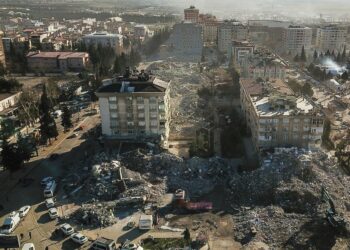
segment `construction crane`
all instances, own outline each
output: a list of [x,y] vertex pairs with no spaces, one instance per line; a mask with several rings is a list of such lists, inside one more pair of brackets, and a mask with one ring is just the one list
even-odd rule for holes
[[346,221],[342,217],[337,214],[334,203],[325,187],[322,187],[321,193],[321,197],[322,201],[329,204],[329,206],[327,210],[326,211],[326,216],[327,220],[331,226],[337,229],[338,230],[342,230],[340,231],[346,230]]

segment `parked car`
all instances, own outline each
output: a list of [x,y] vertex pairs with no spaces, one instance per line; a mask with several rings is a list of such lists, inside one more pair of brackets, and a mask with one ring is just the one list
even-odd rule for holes
[[22,250],[35,250],[35,247],[33,243],[25,243],[22,248]]
[[48,212],[51,219],[59,218],[58,217],[58,212],[56,208],[50,208]]
[[46,186],[43,193],[44,193],[44,197],[51,198],[49,197],[53,197],[56,190],[57,184],[55,180],[54,180],[50,182],[49,182]]
[[53,177],[49,176],[44,178],[41,180],[41,185],[44,187],[46,187],[48,183],[52,182],[54,179]]
[[73,234],[74,233],[74,229],[69,225],[70,224],[64,223],[60,228],[63,233],[68,236],[69,235]]
[[25,217],[28,213],[31,207],[32,206],[26,205],[28,206],[24,206],[20,208],[18,212],[20,217],[21,218]]
[[55,202],[53,198],[49,198],[45,200],[45,203],[47,208],[51,208],[55,206]]
[[88,238],[87,237],[80,233],[76,233],[72,234],[70,238],[73,239],[71,240],[79,244],[83,244],[88,241]]
[[20,221],[20,217],[18,212],[12,212],[5,220],[2,226],[1,227],[1,233],[5,234],[9,234],[12,233],[19,223]]

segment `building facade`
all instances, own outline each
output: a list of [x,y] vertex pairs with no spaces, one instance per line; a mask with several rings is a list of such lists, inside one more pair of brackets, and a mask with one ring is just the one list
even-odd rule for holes
[[5,50],[3,44],[2,38],[2,34],[0,32],[0,62],[4,65],[2,66],[6,66],[5,57]]
[[239,22],[235,21],[230,21],[226,20],[218,25],[218,47],[219,51],[223,53],[227,53],[229,52],[232,41],[244,41],[248,39],[248,27]]
[[253,142],[258,152],[267,149],[271,149],[277,147],[289,147],[294,146],[302,148],[315,148],[320,147],[323,133],[324,120],[324,116],[311,100],[306,99],[301,96],[297,96],[285,85],[283,81],[258,82],[252,79],[241,79],[240,84],[241,88],[240,99],[242,111],[247,125],[251,130]]
[[167,133],[167,105],[168,85],[169,84],[154,77],[147,78],[131,76],[132,77],[109,80],[95,93],[99,99],[100,110],[102,122],[102,133],[105,137],[120,139],[133,139],[153,137],[157,138],[161,137],[165,138]]
[[184,22],[173,25],[173,32],[166,44],[175,52],[176,50],[176,56],[179,58],[184,58],[184,60],[189,60],[198,62],[200,59],[202,54],[203,44],[202,27],[200,24],[196,24],[191,22]]
[[99,44],[104,47],[110,47],[114,49],[117,53],[121,53],[123,48],[123,36],[119,34],[112,34],[105,32],[96,32],[98,33],[93,33],[82,37],[82,41],[84,42],[87,47],[91,45],[93,45],[98,46]]
[[255,46],[253,44],[246,41],[243,42],[233,41],[232,44],[231,54],[233,63],[238,66],[241,66],[247,63],[248,57],[254,53]]
[[216,45],[218,38],[218,27],[219,23],[215,16],[214,16],[207,14],[201,14],[199,17],[199,22],[202,26],[203,32],[203,41],[206,43],[215,43]]
[[316,47],[323,52],[326,52],[327,50],[331,51],[335,50],[336,51],[341,51],[345,48],[346,44],[347,34],[347,27],[343,26],[333,25],[329,25],[317,29],[316,43]]
[[195,23],[198,23],[199,19],[199,9],[196,9],[195,6],[190,6],[190,7],[184,10],[184,20],[187,21]]
[[47,72],[45,73],[54,72],[77,71],[85,70],[89,62],[89,54],[84,52],[38,52],[31,52],[26,55],[29,70],[37,72]]
[[290,27],[284,29],[283,38],[284,51],[287,53],[296,54],[300,54],[302,50],[303,46],[306,52],[307,51],[311,49],[312,41],[312,29],[307,27],[297,26],[288,26]]

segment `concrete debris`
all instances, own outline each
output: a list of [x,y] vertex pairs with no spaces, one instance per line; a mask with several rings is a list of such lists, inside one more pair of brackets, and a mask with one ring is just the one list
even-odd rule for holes
[[105,203],[97,203],[93,202],[88,204],[83,204],[81,208],[71,215],[71,218],[75,220],[80,224],[82,223],[82,224],[90,226],[103,227],[107,227],[117,223],[117,219],[114,214],[114,208],[113,206],[109,206]]
[[[347,211],[347,202],[350,198],[350,194],[347,188],[350,184],[350,177],[342,174],[336,166],[334,160],[321,152],[312,153],[295,150],[288,152],[281,152],[270,155],[263,159],[265,166],[252,172],[234,176],[229,184],[229,201],[232,205],[232,211],[238,212],[233,215],[235,223],[235,239],[244,245],[254,240],[261,241],[267,244],[273,249],[288,248],[308,248],[312,246],[320,246],[325,243],[324,239],[330,239],[329,233],[336,234],[325,220],[325,213],[328,206],[321,201],[321,190],[322,186],[326,187],[334,201],[337,212],[344,216]],[[314,235],[311,239],[309,235]]]

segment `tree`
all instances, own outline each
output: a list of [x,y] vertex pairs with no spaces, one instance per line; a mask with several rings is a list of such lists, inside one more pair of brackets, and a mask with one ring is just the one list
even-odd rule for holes
[[188,228],[187,227],[183,233],[184,237],[184,239],[188,245],[189,244],[191,243],[191,237],[190,232]]
[[39,107],[40,119],[40,132],[42,140],[46,143],[48,139],[51,144],[51,138],[56,138],[58,135],[56,124],[54,119],[51,114],[50,115],[51,109],[50,102],[47,95],[46,85],[44,84],[41,98]]
[[349,76],[346,70],[341,76],[341,79],[346,80],[344,81],[348,80]]
[[327,50],[325,54],[326,57],[330,57],[331,55],[330,50]]
[[62,115],[62,119],[61,123],[64,128],[65,131],[69,130],[67,129],[69,128],[73,126],[71,125],[73,125],[71,120],[72,116],[71,112],[70,111],[67,106],[63,106],[62,111],[63,112]]
[[336,57],[336,62],[341,63],[341,55],[339,51]]
[[300,59],[301,62],[306,62],[307,58],[306,59],[305,49],[303,45],[302,47]]
[[341,60],[342,62],[346,62],[346,47],[345,45],[342,53]]
[[0,60],[0,77],[1,77],[5,76],[6,72],[6,70],[4,65]]
[[17,147],[13,144],[11,145],[6,141],[8,140],[4,140],[3,142],[1,154],[2,161],[2,165],[3,165],[5,169],[10,170],[8,171],[13,172],[19,169],[23,166],[23,158],[21,154],[21,152],[19,152]]
[[350,174],[350,153],[347,149],[348,145],[349,145],[348,140],[342,140],[337,146],[336,148],[335,155],[338,160],[340,166],[349,176]]
[[293,60],[295,61],[293,62],[299,62],[300,61],[299,56],[300,55],[296,54]]
[[28,126],[33,126],[39,117],[39,95],[36,91],[28,90],[24,90],[21,95],[18,102],[18,117],[20,121]]
[[318,54],[316,50],[315,49],[313,56],[314,63],[318,58]]
[[59,87],[58,86],[57,82],[53,79],[49,79],[47,85],[47,95],[50,101],[52,107],[56,105],[61,94],[61,91]]
[[122,72],[121,64],[120,59],[121,58],[117,55],[114,61],[114,64],[113,69],[114,73],[119,74]]
[[18,152],[21,156],[24,161],[26,161],[30,160],[32,154],[33,148],[33,146],[29,144],[29,141],[25,138],[24,138],[20,132],[17,135],[17,146]]

